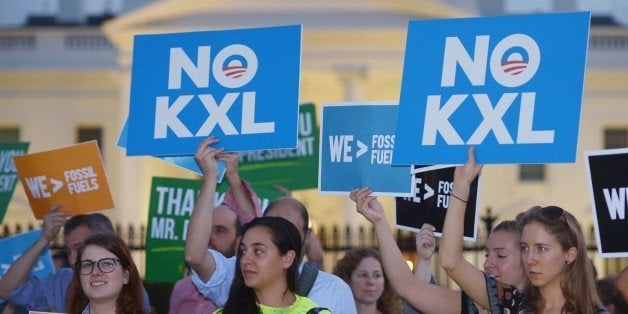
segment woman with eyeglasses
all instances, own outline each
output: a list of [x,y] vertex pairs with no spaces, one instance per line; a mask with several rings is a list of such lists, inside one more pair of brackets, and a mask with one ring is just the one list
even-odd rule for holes
[[[555,206],[543,207],[534,207],[517,216],[516,223],[521,236],[520,245],[521,255],[526,277],[523,292],[513,286],[496,281],[494,277],[486,276],[462,257],[464,214],[471,184],[483,167],[475,163],[474,148],[469,148],[467,162],[455,170],[453,187],[443,229],[443,236],[440,248],[440,263],[449,275],[473,301],[494,313],[607,313],[601,307],[597,297],[590,266],[586,254],[586,248],[580,226],[574,216]],[[513,294],[519,294],[520,298],[513,298]]]
[[346,253],[344,257],[338,261],[334,268],[333,273],[349,284],[353,294],[358,314],[377,313],[402,313],[403,307],[402,299],[392,290],[382,268],[381,259],[379,251],[373,248],[357,248]]
[[82,244],[78,252],[78,259],[71,283],[68,289],[67,312],[71,314],[80,313],[96,314],[101,313],[145,313],[142,306],[142,283],[137,269],[127,246],[122,239],[115,235],[92,235]]

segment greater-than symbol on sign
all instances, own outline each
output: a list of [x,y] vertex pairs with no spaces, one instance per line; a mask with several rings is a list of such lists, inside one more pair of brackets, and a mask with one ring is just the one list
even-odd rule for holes
[[434,195],[434,189],[432,189],[426,182],[424,185],[426,191],[423,197],[423,200],[425,200],[429,198]]
[[359,149],[356,153],[356,158],[360,157],[362,155],[368,151],[368,146],[360,141],[358,139],[357,141],[358,149]]
[[[434,189],[430,187],[427,183],[423,183],[422,178],[417,178],[415,182],[416,182],[415,188],[416,190],[413,198],[413,202],[417,203],[421,203],[422,200],[425,200],[435,195],[434,190]],[[421,197],[422,189],[421,191],[421,186],[423,186],[425,191]]]
[[55,193],[64,186],[63,182],[52,178],[50,178],[50,182],[54,185],[53,188],[53,193]]

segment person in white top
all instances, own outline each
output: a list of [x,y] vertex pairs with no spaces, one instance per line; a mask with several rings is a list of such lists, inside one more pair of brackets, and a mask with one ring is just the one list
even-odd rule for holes
[[[211,300],[220,308],[225,305],[235,273],[235,258],[226,258],[218,252],[206,248],[211,238],[212,211],[216,187],[216,157],[223,151],[210,146],[217,143],[217,139],[211,137],[201,143],[195,154],[195,159],[203,173],[203,183],[189,222],[185,251],[185,257],[192,270],[192,280],[197,288],[203,295]],[[329,309],[333,313],[357,313],[351,290],[343,280],[331,274],[319,271],[312,287],[307,296],[319,306]],[[298,229],[305,248],[311,235],[308,227],[309,217],[305,206],[297,200],[291,197],[282,197],[270,203],[263,215],[282,217],[293,223]],[[300,253],[299,259],[303,259],[304,249]],[[303,262],[300,263],[299,272],[303,270]]]

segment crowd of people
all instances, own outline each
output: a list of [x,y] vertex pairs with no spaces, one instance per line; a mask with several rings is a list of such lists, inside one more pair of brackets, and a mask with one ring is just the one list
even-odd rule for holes
[[[469,149],[466,163],[455,170],[454,181],[439,248],[439,264],[461,289],[453,290],[439,286],[432,275],[432,258],[436,245],[433,226],[425,223],[416,235],[417,258],[414,269],[409,268],[393,236],[382,205],[368,187],[358,187],[349,194],[358,211],[373,225],[379,246],[350,249],[335,265],[331,274],[323,270],[323,251],[309,228],[309,212],[301,202],[289,196],[276,199],[262,212],[256,192],[238,174],[238,153],[227,153],[217,147],[219,140],[211,136],[200,144],[194,157],[203,174],[202,185],[188,225],[184,256],[189,266],[189,275],[175,283],[170,299],[170,313],[514,313],[628,313],[628,270],[624,269],[619,275],[595,281],[579,222],[571,213],[557,206],[535,206],[497,225],[486,240],[483,269],[479,269],[463,258],[463,221],[471,184],[483,168],[475,162],[473,147]],[[43,219],[43,229],[39,239],[19,257],[0,280],[0,297],[13,307],[24,310],[73,313],[155,313],[142,284],[139,272],[124,241],[115,235],[110,220],[100,213],[71,216],[56,204]],[[62,229],[68,265],[43,279],[29,274],[39,256]],[[218,160],[225,162],[229,189],[222,204],[215,204]]]

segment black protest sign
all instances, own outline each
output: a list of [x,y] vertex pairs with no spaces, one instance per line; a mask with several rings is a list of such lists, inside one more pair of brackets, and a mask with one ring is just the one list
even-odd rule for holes
[[[414,197],[397,197],[395,201],[396,205],[396,226],[399,228],[415,231],[419,230],[423,223],[429,223],[435,227],[437,235],[441,235],[446,214],[453,182],[455,167],[440,167],[439,169],[424,171],[426,169],[433,169],[439,167],[431,167],[413,166],[414,178]],[[479,177],[472,183],[465,213],[464,224],[464,236],[467,241],[476,241],[477,231],[477,218],[479,211],[477,207],[478,201],[478,187]]]
[[626,171],[628,164],[628,149],[615,149],[586,153],[586,162],[589,173],[589,183],[598,249],[599,254],[603,257],[628,257],[628,221],[626,217],[626,208],[628,204],[628,178]]

